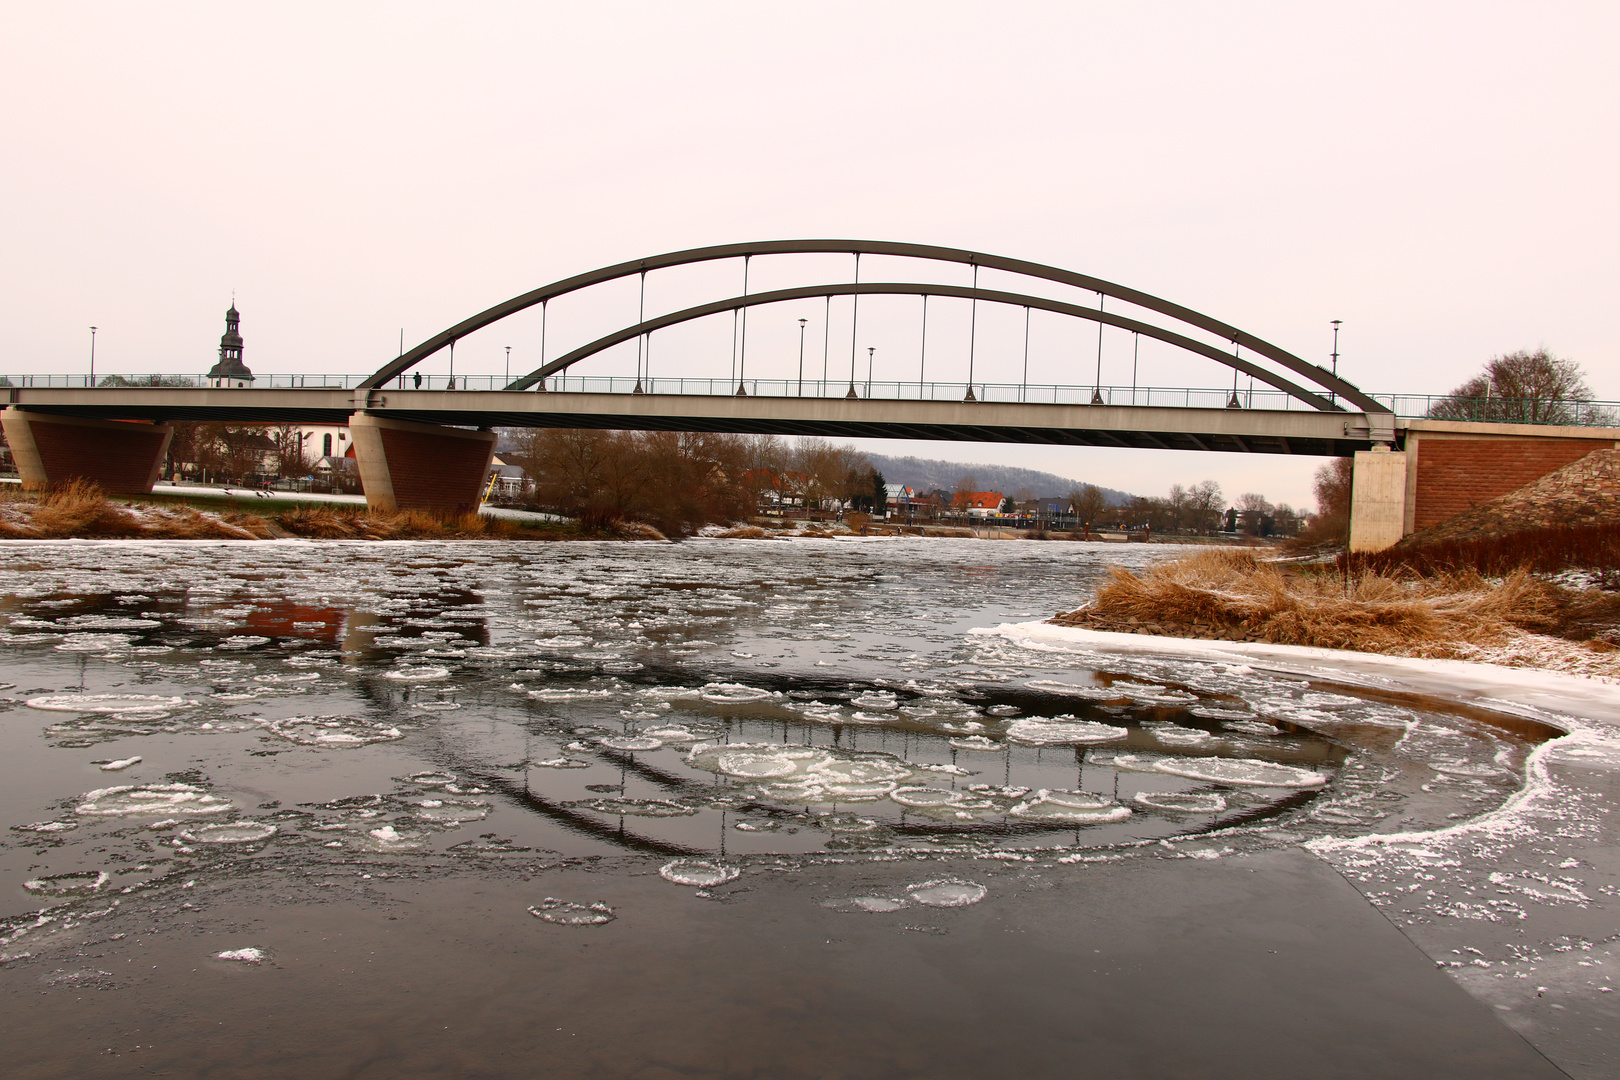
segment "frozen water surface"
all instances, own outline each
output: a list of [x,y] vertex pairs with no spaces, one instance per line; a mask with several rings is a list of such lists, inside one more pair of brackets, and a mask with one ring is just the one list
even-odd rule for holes
[[[1065,864],[1092,857],[1214,857],[1306,842],[1332,843],[1331,858],[1394,896],[1419,896],[1444,918],[1511,918],[1512,905],[1597,903],[1577,869],[1492,866],[1471,897],[1402,891],[1434,866],[1421,851],[1484,868],[1492,847],[1444,840],[1410,847],[1367,839],[1456,828],[1488,817],[1519,796],[1532,753],[1551,730],[1400,694],[1363,692],[1326,674],[1282,674],[1256,663],[1172,655],[1068,651],[987,631],[1013,612],[1070,609],[1089,593],[1107,561],[1136,568],[1174,548],[937,541],[777,543],[705,540],[681,544],[0,544],[0,658],[10,783],[0,788],[0,869],[26,904],[24,884],[72,874],[111,874],[101,888],[51,898],[63,908],[193,882],[199,903],[209,882],[278,865],[312,882],[326,875],[432,874],[466,862],[524,873],[565,860],[643,856],[669,880],[704,890],[758,864],[801,874],[825,860],[960,858]],[[846,895],[836,909],[873,912],[984,896],[972,882],[937,879],[898,895]],[[141,759],[140,783],[85,792],[90,745],[111,765]],[[590,921],[603,914],[591,903],[549,899],[531,909],[546,922]]]

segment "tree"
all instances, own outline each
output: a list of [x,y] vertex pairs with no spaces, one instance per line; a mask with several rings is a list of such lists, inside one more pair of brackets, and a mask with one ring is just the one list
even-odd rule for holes
[[1236,501],[1235,507],[1242,530],[1251,536],[1270,536],[1273,524],[1273,506],[1263,495],[1253,492],[1241,494]]
[[1220,527],[1221,514],[1225,507],[1224,496],[1218,483],[1210,478],[1193,486],[1188,492],[1188,513],[1190,526],[1195,532],[1212,533]]
[[1101,489],[1091,484],[1084,484],[1071,493],[1070,501],[1080,523],[1088,528],[1100,524],[1100,519],[1107,506],[1107,499]]
[[1481,373],[1462,384],[1431,407],[1428,415],[1439,419],[1480,420],[1550,424],[1610,424],[1609,411],[1590,406],[1592,395],[1580,366],[1572,360],[1554,357],[1543,347],[1532,353],[1522,350],[1492,358]]

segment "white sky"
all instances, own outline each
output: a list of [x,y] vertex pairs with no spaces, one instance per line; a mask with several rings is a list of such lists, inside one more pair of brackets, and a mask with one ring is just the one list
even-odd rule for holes
[[[1584,365],[1598,398],[1620,399],[1613,298],[1620,290],[1616,196],[1619,8],[1599,3],[1227,3],[421,4],[9,4],[0,39],[0,245],[0,371],[83,372],[95,323],[98,372],[201,372],[214,362],[223,311],[236,289],[250,366],[261,372],[369,372],[407,346],[505,298],[592,267],[673,249],[744,240],[808,237],[894,239],[978,249],[1072,268],[1169,298],[1325,363],[1333,318],[1343,319],[1341,373],[1371,392],[1445,393],[1497,352],[1543,345]],[[1304,505],[1316,459],[931,443],[871,443],[887,452],[1026,465],[1146,494],[1205,478]],[[915,305],[863,306],[860,359],[877,346],[877,378],[916,378]],[[1032,331],[1031,381],[1087,383],[1095,364],[1094,332],[1053,321]],[[458,345],[457,372],[501,372],[507,344],[517,371],[539,363],[538,321],[517,318]],[[654,374],[727,374],[730,319],[654,346]],[[749,374],[787,374],[797,361],[797,317],[816,315],[819,304],[751,316]],[[634,315],[634,287],[553,310],[547,355]],[[716,298],[740,285],[733,265],[649,285],[648,305]],[[1016,313],[981,310],[977,363],[1005,372],[1022,346]],[[929,372],[947,379],[966,359],[959,312],[930,308]],[[1221,386],[1229,374],[1143,350],[1143,384]],[[847,277],[847,261],[776,268],[756,259],[756,282]],[[1128,382],[1128,338],[1105,342],[1104,382]],[[634,353],[604,357],[594,371],[629,373]]]

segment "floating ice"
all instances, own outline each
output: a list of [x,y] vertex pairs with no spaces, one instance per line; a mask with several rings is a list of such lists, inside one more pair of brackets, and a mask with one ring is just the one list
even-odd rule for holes
[[75,812],[80,816],[101,817],[161,815],[208,815],[229,812],[234,806],[228,801],[208,793],[201,787],[183,783],[127,785],[95,790],[85,794]]
[[282,683],[296,683],[314,681],[320,678],[319,672],[277,672],[257,675],[252,677],[254,681],[273,684]]
[[53,694],[28,699],[25,703],[28,707],[41,710],[87,713],[149,713],[187,707],[196,704],[180,697],[132,694]]
[[455,774],[439,771],[424,771],[411,774],[403,778],[408,782],[423,786],[434,787],[440,787],[455,783],[457,779]]
[[555,649],[570,649],[587,647],[593,643],[591,639],[586,637],[562,635],[548,638],[536,639],[533,644],[542,648]]
[[937,879],[908,886],[907,890],[910,901],[932,907],[951,908],[970,906],[983,900],[987,894],[987,888],[980,884],[958,879]]
[[104,763],[99,766],[102,771],[122,771],[129,768],[143,760],[141,756],[133,756],[129,758],[110,761]]
[[395,826],[387,825],[369,831],[365,834],[368,847],[382,852],[408,850],[421,847],[424,840],[424,834],[411,831],[400,831]]
[[1254,759],[1196,758],[1171,757],[1158,760],[1154,766],[1157,771],[1196,780],[1232,786],[1287,788],[1310,788],[1324,785],[1327,780],[1325,775],[1311,770]]
[[1257,720],[1236,720],[1223,722],[1222,727],[1228,730],[1248,735],[1269,737],[1281,734],[1280,730],[1273,724]]
[[1096,824],[1123,821],[1131,816],[1131,809],[1115,803],[1112,797],[1095,793],[1041,789],[1026,801],[1015,805],[1009,812],[1012,816],[1024,819],[1072,823]]
[[1050,693],[1063,694],[1101,700],[1123,697],[1121,691],[1108,687],[1097,685],[1081,685],[1054,680],[1032,680],[1024,684],[1030,688]]
[[1129,733],[1126,728],[1085,720],[1051,720],[1030,718],[1013,721],[1007,728],[1008,741],[1034,746],[1059,745],[1076,745],[1106,742],[1126,737]]
[[897,708],[898,700],[894,694],[880,691],[866,691],[852,699],[852,704],[862,709],[881,710],[892,710]]
[[780,693],[774,692],[737,683],[709,683],[702,688],[700,694],[705,701],[717,704],[738,704],[783,697]]
[[357,717],[335,716],[296,716],[288,718],[264,721],[264,725],[278,736],[301,745],[332,748],[346,748],[362,746],[378,742],[402,739],[404,735],[399,729],[380,721],[373,721]]
[[31,892],[51,896],[69,896],[95,892],[104,886],[111,879],[105,871],[84,871],[49,875],[23,883],[23,888]]
[[1226,809],[1226,800],[1219,794],[1205,793],[1140,792],[1133,797],[1136,803],[1153,810],[1186,813],[1218,813]]
[[839,758],[818,761],[809,766],[808,771],[812,772],[820,779],[829,783],[866,783],[904,780],[912,775],[912,769],[894,758],[875,757]]
[[484,819],[490,813],[491,807],[488,803],[475,799],[455,798],[448,797],[415,801],[414,814],[418,819],[440,825],[455,825]]
[[907,899],[872,896],[858,896],[821,901],[821,906],[836,911],[850,913],[888,913],[908,908],[910,905]]
[[527,690],[527,696],[534,700],[552,702],[613,697],[613,692],[605,689],[593,690],[582,688],[556,688],[554,689],[545,689]]
[[640,733],[646,738],[659,740],[666,743],[675,742],[697,742],[701,737],[685,726],[663,726],[645,729]]
[[708,888],[726,883],[740,876],[740,870],[723,864],[701,860],[677,860],[661,866],[659,873],[664,879],[678,885]]
[[65,635],[55,647],[58,651],[83,652],[102,652],[127,646],[131,635],[118,633],[70,633]]
[[550,759],[534,761],[532,765],[537,767],[571,769],[584,768],[590,767],[590,762],[582,761],[565,757],[559,757]]
[[391,680],[419,682],[438,680],[448,678],[450,673],[447,668],[440,666],[418,666],[396,668],[385,673],[384,677]]
[[12,831],[48,834],[69,831],[78,827],[78,822],[74,821],[55,820],[10,826]]
[[615,797],[587,800],[567,805],[585,807],[603,813],[618,816],[634,816],[656,818],[664,818],[694,815],[699,812],[698,808],[666,800]]
[[978,735],[972,735],[961,738],[949,739],[950,746],[960,750],[982,752],[1004,752],[1008,746],[1004,743],[996,742],[984,736]]
[[660,739],[644,735],[639,736],[605,736],[596,738],[595,742],[606,749],[629,752],[657,750],[664,745]]
[[255,947],[245,947],[240,949],[228,950],[216,954],[216,958],[225,961],[258,964],[269,958],[265,950]]
[[832,759],[832,754],[820,748],[766,744],[739,744],[725,745],[697,744],[688,754],[687,762],[697,768],[747,779],[767,779],[784,777],[805,771],[814,765]]
[[1211,741],[1213,737],[1209,732],[1200,729],[1171,724],[1154,725],[1148,730],[1155,740],[1165,745],[1174,746],[1185,746],[1198,745]]
[[612,908],[600,901],[587,905],[570,902],[547,896],[539,904],[528,907],[529,913],[545,921],[560,925],[575,926],[600,925],[613,921],[617,916]]
[[268,838],[277,832],[277,827],[273,824],[249,821],[240,821],[229,823],[206,826],[189,832],[186,837],[199,843],[228,844],[257,842]]
[[922,809],[953,808],[983,808],[984,804],[983,800],[962,792],[937,788],[914,786],[898,788],[888,796],[896,803],[909,808]]
[[265,644],[271,640],[267,637],[255,635],[240,635],[227,638],[218,644],[218,649],[233,650],[241,650]]
[[799,771],[800,763],[785,756],[766,752],[737,751],[720,755],[714,760],[718,771],[733,776],[752,779],[775,778],[793,775]]

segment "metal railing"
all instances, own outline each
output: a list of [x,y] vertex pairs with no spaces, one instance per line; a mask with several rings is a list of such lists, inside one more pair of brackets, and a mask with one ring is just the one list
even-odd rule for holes
[[[544,392],[844,399],[853,394],[856,399],[961,402],[970,396],[977,402],[1129,406],[1282,411],[1316,411],[1291,396],[1277,390],[1174,387],[1053,385],[986,382],[934,382],[831,379],[744,379],[559,375],[544,380]],[[1370,394],[1400,417],[1556,425],[1620,426],[1620,402],[1562,399],[1457,398],[1451,395],[1401,395]],[[251,389],[358,389],[369,374],[277,374],[255,375]],[[95,380],[95,388],[209,388],[211,380],[199,375],[106,375]],[[91,388],[89,375],[40,374],[0,376],[0,388]],[[386,388],[450,392],[449,376],[410,374],[391,380]],[[455,375],[453,391],[499,392],[509,383],[507,377],[488,375]]]

